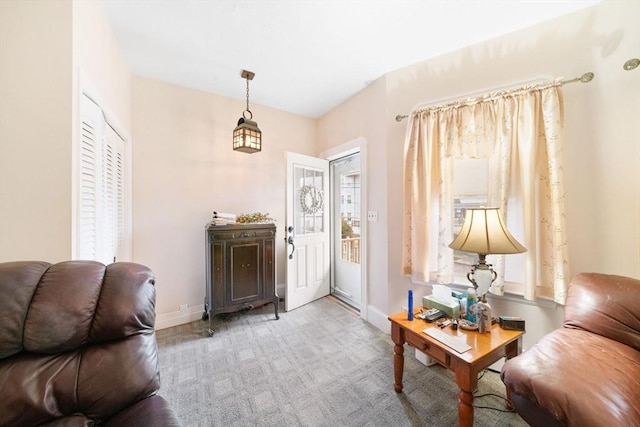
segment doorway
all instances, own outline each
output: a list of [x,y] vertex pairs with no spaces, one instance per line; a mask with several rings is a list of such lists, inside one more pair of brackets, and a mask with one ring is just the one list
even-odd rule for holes
[[332,200],[330,213],[332,221],[331,236],[331,295],[360,312],[362,304],[362,236],[363,228],[362,205],[362,187],[361,154],[357,152],[331,161],[329,164]]

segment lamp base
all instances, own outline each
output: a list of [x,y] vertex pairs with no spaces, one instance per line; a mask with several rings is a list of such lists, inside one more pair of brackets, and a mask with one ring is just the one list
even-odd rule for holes
[[493,269],[491,264],[486,264],[486,254],[479,254],[479,259],[478,264],[473,265],[470,272],[467,274],[467,278],[473,285],[476,290],[479,298],[480,297],[485,294],[490,288],[497,277],[497,273]]

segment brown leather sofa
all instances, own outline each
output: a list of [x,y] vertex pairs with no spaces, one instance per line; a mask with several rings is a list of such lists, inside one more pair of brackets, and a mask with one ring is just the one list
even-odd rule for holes
[[501,376],[516,410],[525,421],[534,427],[573,426],[587,427],[594,426],[640,427],[640,280],[621,276],[592,273],[582,273],[574,277],[570,285],[564,315],[563,328],[551,332],[519,356],[507,361],[503,367]]
[[157,394],[160,385],[159,370],[155,332],[155,293],[153,272],[140,264],[116,263],[106,266],[93,261],[70,261],[52,265],[45,262],[27,261],[0,263],[0,426],[181,426],[180,421],[164,399]]

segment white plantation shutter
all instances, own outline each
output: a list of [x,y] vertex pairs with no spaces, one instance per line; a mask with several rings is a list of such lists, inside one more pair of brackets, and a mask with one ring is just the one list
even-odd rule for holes
[[81,132],[78,159],[78,181],[77,243],[76,258],[94,260],[108,264],[123,256],[125,234],[124,165],[124,141],[120,136],[107,122],[101,108],[83,93],[80,111]]
[[107,126],[103,142],[102,159],[102,221],[103,227],[101,253],[105,261],[114,262],[121,253],[124,224],[124,215],[123,208],[124,204],[123,179],[123,160],[124,142],[120,137],[111,127]]

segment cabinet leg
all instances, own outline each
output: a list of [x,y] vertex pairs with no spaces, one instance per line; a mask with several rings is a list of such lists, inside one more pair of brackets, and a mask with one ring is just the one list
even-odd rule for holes
[[274,295],[273,300],[275,315],[276,320],[279,320],[279,316],[278,312],[279,306],[279,299],[278,295]]
[[214,335],[214,331],[212,328],[212,318],[211,313],[207,312],[208,327],[207,332],[208,336],[211,337]]

